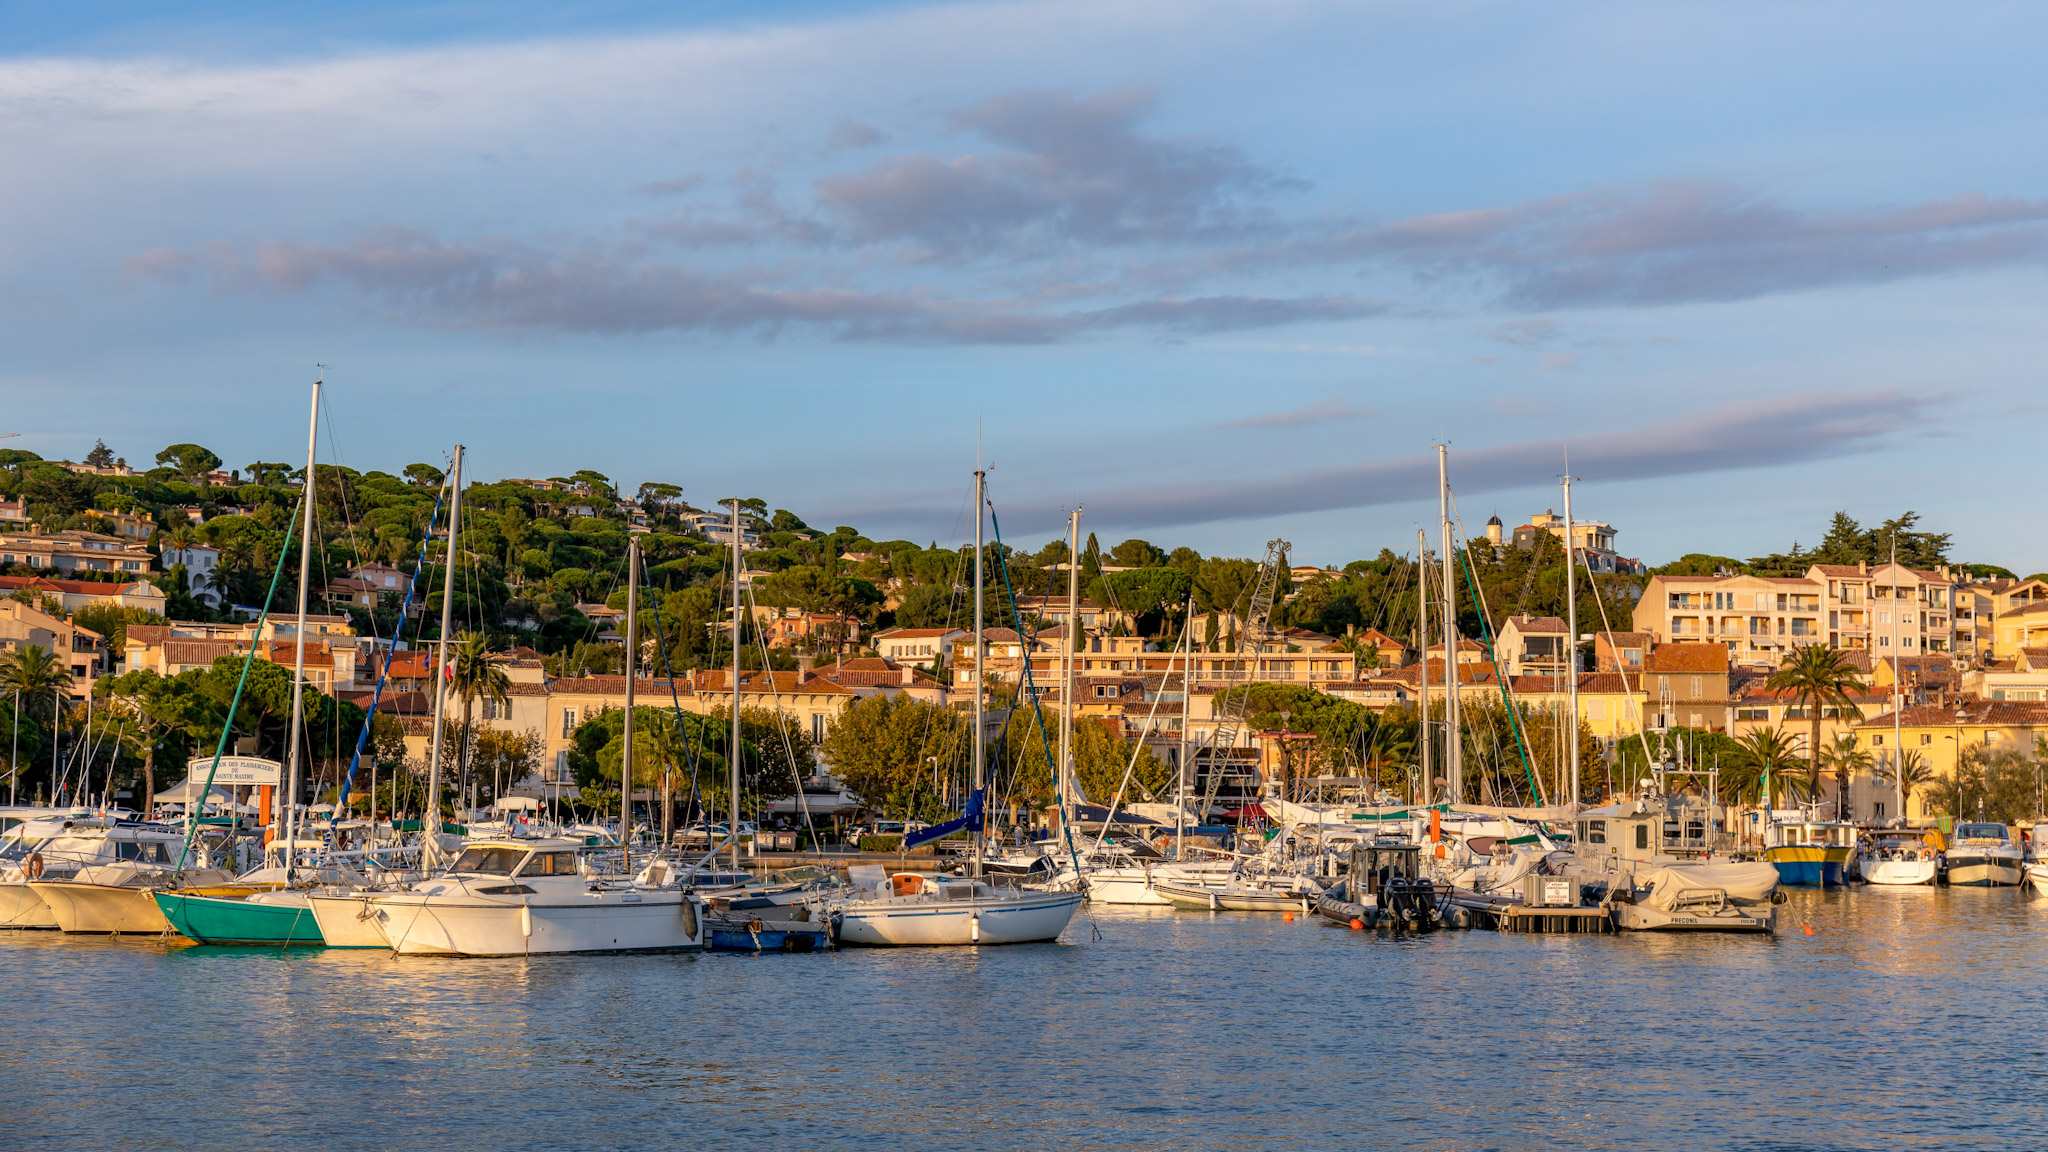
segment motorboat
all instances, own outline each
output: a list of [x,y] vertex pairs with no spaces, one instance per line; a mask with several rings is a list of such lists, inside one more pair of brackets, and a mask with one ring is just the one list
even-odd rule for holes
[[520,839],[471,843],[443,874],[396,891],[365,896],[373,920],[391,948],[402,955],[494,956],[653,951],[696,951],[705,947],[704,898],[668,877],[657,859],[635,877],[588,875],[582,866],[583,843],[578,839]]
[[[48,841],[22,862],[25,886],[41,899],[59,930],[69,933],[161,933],[170,927],[150,895],[150,889],[173,886],[178,881],[233,890],[236,878],[228,871],[210,866],[202,849],[197,865],[178,871],[186,833],[170,825],[118,820],[93,826],[75,826]],[[57,875],[53,867],[60,862],[70,867],[69,875]],[[26,873],[39,869],[40,875],[29,879]]]
[[1945,856],[1947,882],[1953,886],[2017,886],[2023,880],[2023,856],[2005,824],[1975,822],[1960,824],[1951,838]]
[[1922,832],[1910,830],[1876,832],[1869,835],[1856,858],[1857,870],[1865,883],[1884,886],[1934,885],[1938,877],[1939,853]]
[[2048,862],[2040,861],[2026,863],[2023,869],[2023,874],[2039,893],[2048,894]]
[[1709,864],[1668,865],[1642,878],[1635,886],[1617,892],[1612,904],[1619,929],[1632,931],[1772,933],[1775,929],[1780,873],[1775,865],[1762,862],[1725,862]]
[[951,946],[1008,944],[1053,941],[1064,931],[1084,897],[1080,891],[1040,891],[990,884],[984,879],[907,872],[890,875],[878,865],[856,865],[848,870],[852,894],[821,905],[834,922],[836,939],[842,945],[885,946]]
[[28,881],[46,876],[57,879],[68,878],[87,863],[98,862],[109,849],[96,842],[53,850],[52,843],[88,821],[87,811],[25,808],[0,809],[7,826],[0,834],[0,929],[29,929],[54,930],[59,926],[42,898],[28,887]]
[[1324,888],[1311,877],[1300,875],[1256,876],[1241,873],[1223,880],[1155,880],[1152,887],[1174,907],[1185,910],[1279,912],[1312,912]]
[[1774,820],[1765,827],[1764,859],[1776,867],[1783,884],[1801,886],[1827,886],[1847,884],[1849,869],[1856,851],[1857,829],[1849,823],[1795,817],[1791,819]]

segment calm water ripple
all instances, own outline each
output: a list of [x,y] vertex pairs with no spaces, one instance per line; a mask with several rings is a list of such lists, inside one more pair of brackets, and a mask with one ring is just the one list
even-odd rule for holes
[[968,951],[857,951],[820,955],[429,961],[350,951],[239,949],[0,932],[9,1039],[0,1049],[0,1146],[77,1150],[669,1148],[743,1141],[766,1147],[1071,1148],[1737,1149],[2039,1147],[2044,1129],[2039,1079],[2048,1035],[2048,900],[2021,890],[1867,889],[1793,893],[1780,938],[1549,937],[1470,932],[1397,940],[1275,917],[1134,912],[1083,914],[1062,944]]

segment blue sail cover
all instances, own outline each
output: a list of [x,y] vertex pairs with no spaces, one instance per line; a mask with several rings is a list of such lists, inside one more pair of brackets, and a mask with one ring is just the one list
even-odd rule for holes
[[945,837],[963,830],[977,832],[982,831],[983,790],[978,789],[971,793],[961,817],[905,836],[902,847],[907,850]]

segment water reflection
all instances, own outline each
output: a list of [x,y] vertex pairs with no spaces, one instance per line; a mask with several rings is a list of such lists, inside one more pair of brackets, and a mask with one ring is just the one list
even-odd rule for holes
[[1077,921],[1064,944],[966,951],[864,951],[798,956],[639,956],[462,962],[398,958],[376,951],[197,947],[153,940],[0,933],[0,969],[10,991],[9,1043],[0,1047],[7,1130],[70,1148],[519,1148],[684,1146],[725,1139],[788,1147],[1105,1148],[1318,1148],[1396,1144],[1421,1148],[1686,1148],[2031,1146],[2036,1122],[2028,1041],[2048,1005],[2048,900],[2017,890],[1926,889],[1794,892],[1780,937],[1548,937],[1459,932],[1404,939],[1267,916],[1098,911]]

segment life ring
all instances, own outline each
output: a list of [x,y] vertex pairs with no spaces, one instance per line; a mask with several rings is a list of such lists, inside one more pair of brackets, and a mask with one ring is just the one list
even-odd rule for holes
[[44,872],[44,861],[39,853],[32,853],[27,859],[24,866],[24,871],[27,878],[31,880],[42,878]]

